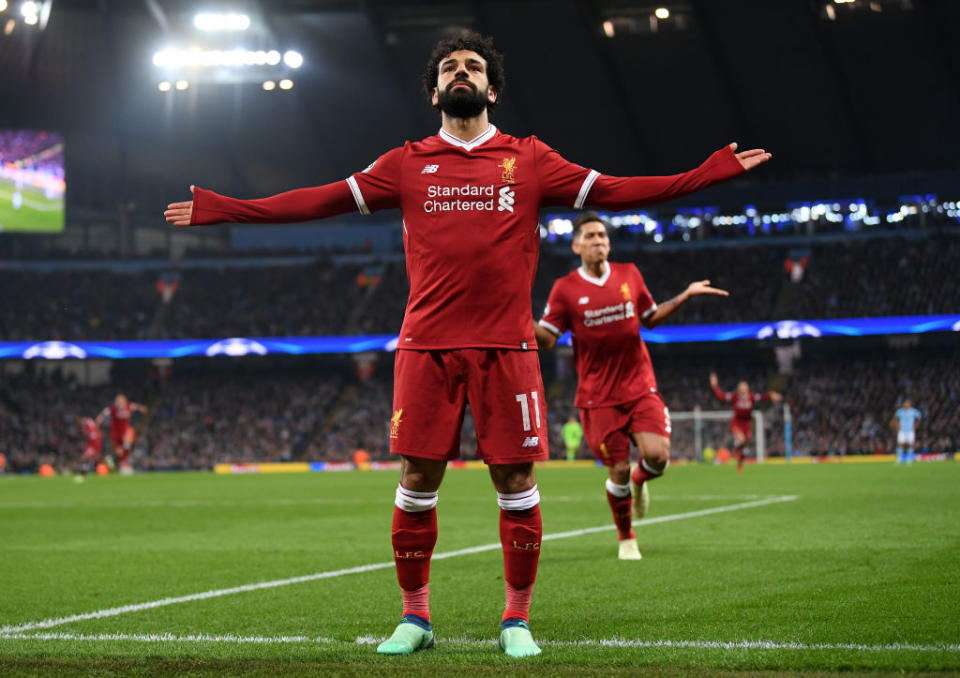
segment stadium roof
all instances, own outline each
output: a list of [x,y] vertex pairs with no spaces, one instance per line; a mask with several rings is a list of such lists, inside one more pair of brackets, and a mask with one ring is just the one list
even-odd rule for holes
[[[439,123],[420,90],[419,74],[436,40],[470,28],[494,36],[506,57],[508,89],[493,122],[514,135],[535,133],[572,160],[614,174],[670,173],[691,167],[722,144],[736,139],[744,147],[763,146],[776,154],[762,180],[826,179],[834,176],[956,170],[960,133],[960,44],[950,34],[960,23],[960,4],[951,0],[777,0],[690,0],[649,3],[620,0],[555,0],[447,2],[388,2],[384,0],[288,0],[197,3],[185,0],[55,0],[45,27],[23,23],[19,0],[12,0],[0,19],[0,69],[7,83],[0,104],[0,126],[57,129],[67,137],[69,201],[83,205],[115,205],[119,196],[157,205],[182,194],[190,182],[241,195],[256,195],[342,178],[405,140],[433,134]],[[304,56],[301,68],[223,68],[169,75],[153,64],[156,51],[188,48],[296,51]],[[198,10],[243,12],[252,19],[249,31],[227,35],[196,31],[191,21]],[[293,89],[264,91],[265,79],[291,78]],[[184,90],[158,91],[167,76],[188,81]],[[659,7],[670,10],[668,19],[655,18]]]

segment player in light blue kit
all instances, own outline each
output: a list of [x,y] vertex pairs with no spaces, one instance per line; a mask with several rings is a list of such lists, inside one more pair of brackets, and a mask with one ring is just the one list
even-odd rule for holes
[[[895,413],[895,418],[898,422],[897,447],[897,465],[905,461],[908,465],[914,461],[915,430],[917,420],[921,418],[920,412],[912,406],[910,399],[905,399],[901,408],[897,409]],[[908,451],[904,454],[904,445]]]

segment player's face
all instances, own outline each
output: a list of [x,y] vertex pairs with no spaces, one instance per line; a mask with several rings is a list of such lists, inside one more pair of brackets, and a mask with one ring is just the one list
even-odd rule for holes
[[470,118],[478,116],[486,109],[488,104],[496,101],[497,92],[489,84],[486,71],[487,65],[485,60],[475,52],[467,50],[460,50],[451,53],[440,61],[437,85],[432,96],[433,105],[449,116],[457,118]]
[[610,242],[605,226],[602,222],[587,222],[582,225],[572,244],[573,252],[580,256],[584,263],[588,265],[607,260],[610,252]]
[[742,381],[738,383],[737,389],[740,394],[746,395],[749,391],[749,387],[748,382]]
[[912,406],[912,402],[909,400],[905,400],[903,403],[903,408],[906,409],[910,409]]
[[126,396],[121,394],[122,395],[117,395],[114,402],[117,407],[122,408],[126,406],[127,400]]

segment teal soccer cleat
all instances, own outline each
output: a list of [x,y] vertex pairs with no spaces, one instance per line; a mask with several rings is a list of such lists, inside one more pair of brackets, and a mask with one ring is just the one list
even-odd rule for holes
[[533,639],[527,622],[518,618],[511,618],[503,621],[499,644],[506,655],[517,658],[540,655],[541,650]]
[[435,641],[431,626],[427,620],[417,615],[409,614],[403,617],[390,638],[379,645],[377,649],[377,654],[396,655],[409,655],[418,650],[432,648]]

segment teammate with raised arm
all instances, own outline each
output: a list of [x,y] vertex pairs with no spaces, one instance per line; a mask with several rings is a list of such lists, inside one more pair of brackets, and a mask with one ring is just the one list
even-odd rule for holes
[[[916,436],[916,423],[921,417],[920,412],[912,406],[910,399],[905,399],[901,407],[896,410],[894,419],[897,423],[897,446],[896,451],[897,457],[896,464],[904,463],[912,464],[915,457],[914,451]],[[908,450],[904,454],[904,447]]]
[[134,411],[146,413],[149,409],[140,403],[130,402],[124,394],[118,394],[112,403],[103,409],[94,420],[98,428],[106,418],[110,420],[110,439],[116,459],[118,470],[122,473],[130,473],[132,470],[128,462],[129,457],[136,434],[136,429],[131,426],[131,418]]
[[752,436],[752,414],[756,402],[769,400],[779,403],[782,399],[782,395],[774,391],[759,393],[751,391],[747,382],[739,381],[736,390],[732,392],[726,392],[720,389],[716,373],[710,373],[710,384],[715,397],[721,401],[732,404],[733,414],[729,426],[734,439],[734,454],[737,461],[737,472],[743,472],[745,452],[744,451]]
[[[640,334],[640,325],[652,330],[695,295],[729,296],[726,291],[711,287],[709,279],[691,283],[683,293],[658,306],[636,265],[609,262],[610,244],[607,224],[596,212],[588,211],[578,216],[573,225],[572,249],[582,259],[580,267],[554,283],[542,319],[534,325],[539,348],[551,349],[568,328],[572,337],[578,381],[575,404],[579,409],[587,444],[596,458],[607,467],[606,494],[618,533],[620,560],[637,560],[641,558],[633,526],[633,514],[642,519],[650,502],[647,481],[661,477],[669,464],[671,424],[668,409],[658,391],[650,356]],[[631,442],[638,449],[638,464],[631,473]]]
[[257,200],[239,200],[194,188],[193,200],[169,205],[165,218],[177,226],[235,222],[290,222],[319,219],[358,209],[362,213],[400,207],[410,292],[395,358],[394,411],[390,424],[391,452],[402,457],[400,484],[396,491],[392,541],[403,606],[402,617],[392,636],[377,648],[383,654],[408,654],[434,644],[428,596],[430,560],[437,537],[438,490],[448,462],[459,456],[460,434],[466,404],[470,402],[478,437],[477,453],[487,465],[498,496],[507,603],[501,621],[500,646],[509,656],[520,657],[541,653],[529,632],[529,609],[539,558],[542,527],[533,462],[548,458],[544,395],[530,314],[530,297],[539,251],[539,208],[553,204],[578,208],[589,202],[618,210],[668,200],[726,180],[769,159],[762,149],[736,154],[732,145],[719,150],[696,170],[668,177],[609,177],[567,161],[536,137],[518,138],[500,132],[487,118],[504,93],[503,62],[491,39],[471,34],[439,42],[422,78],[429,102],[442,114],[439,133],[388,151],[363,171],[337,182]]
[[81,428],[84,440],[84,449],[79,466],[79,472],[77,477],[81,483],[88,471],[94,471],[102,459],[102,435],[100,427],[94,419],[89,417],[77,418],[77,421]]

